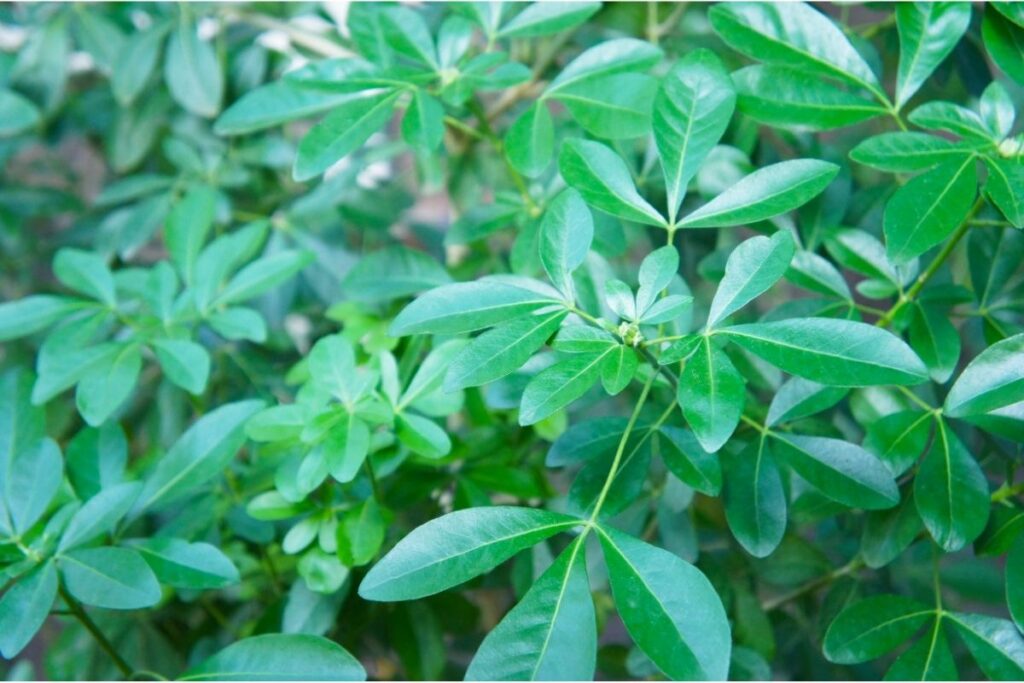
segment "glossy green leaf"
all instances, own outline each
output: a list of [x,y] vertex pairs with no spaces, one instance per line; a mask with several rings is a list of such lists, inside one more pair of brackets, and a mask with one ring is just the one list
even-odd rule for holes
[[59,560],[62,577],[69,593],[84,604],[109,609],[138,609],[154,605],[161,599],[161,592],[156,577],[139,554],[133,550],[117,547],[78,548],[60,556]]
[[798,377],[794,377],[786,381],[775,394],[769,406],[765,426],[770,427],[819,413],[830,408],[843,399],[849,391],[845,388],[827,386]]
[[895,476],[899,476],[912,467],[924,452],[928,444],[932,429],[932,417],[929,413],[916,411],[901,411],[883,416],[868,426],[864,441],[864,447],[878,456],[889,468]]
[[959,360],[961,349],[960,336],[956,328],[942,312],[933,308],[919,305],[914,307],[914,313],[909,330],[910,345],[928,368],[932,380],[939,383],[945,383],[952,374]]
[[369,571],[358,589],[363,599],[384,601],[411,600],[443,591],[488,571],[517,553],[555,534],[580,525],[582,521],[568,516],[536,509],[509,507],[490,507],[456,511],[426,523],[409,534]]
[[899,656],[886,673],[885,680],[890,681],[918,680],[923,681],[942,681],[959,680],[956,663],[943,628],[943,619],[936,618],[923,636]]
[[61,537],[57,550],[63,552],[88,543],[97,537],[112,531],[118,523],[130,510],[141,490],[141,485],[136,482],[128,482],[114,485],[104,489],[88,500],[71,518]]
[[739,422],[745,401],[745,381],[724,352],[705,337],[703,342],[689,359],[681,375],[678,387],[677,400],[690,427],[703,448],[712,453],[716,452],[728,441]]
[[954,612],[946,614],[984,674],[992,680],[1018,680],[1024,677],[1024,638],[1010,621],[983,615]]
[[408,144],[430,151],[434,150],[442,143],[444,132],[444,108],[440,101],[417,88],[402,120],[402,131],[403,137]]
[[1011,21],[1001,12],[990,6],[986,6],[982,24],[982,35],[985,47],[992,60],[998,68],[1019,84],[1024,82],[1024,28],[1018,23]]
[[969,363],[954,383],[946,397],[944,412],[951,417],[964,417],[988,412],[1024,400],[1024,368],[1019,361],[1024,350],[1024,333],[998,342],[984,350]]
[[539,176],[550,164],[554,151],[554,124],[548,107],[542,101],[537,101],[521,114],[509,128],[505,138],[505,149],[509,161],[515,169],[524,175],[531,177]]
[[923,526],[914,504],[912,492],[908,490],[904,494],[904,498],[898,506],[885,510],[871,511],[867,513],[861,542],[860,551],[866,565],[873,569],[878,569],[891,563],[909,548],[923,530]]
[[914,635],[935,612],[934,607],[911,599],[895,595],[878,595],[858,601],[847,607],[832,621],[825,636],[823,648],[825,655],[830,661],[842,664],[853,664],[874,659],[894,649]]
[[600,9],[602,3],[594,2],[534,2],[503,25],[497,33],[498,38],[522,38],[548,35],[564,31],[584,22]]
[[590,248],[593,238],[593,220],[590,212],[577,191],[570,189],[565,189],[549,205],[540,226],[539,242],[540,260],[553,284],[563,293],[571,297],[573,290],[571,278],[573,272],[583,263]]
[[988,175],[984,188],[985,195],[1000,211],[1013,226],[1018,229],[1024,228],[1024,164],[1019,160],[1008,160],[986,157],[985,164],[988,171]]
[[625,345],[618,345],[603,360],[601,366],[601,380],[604,390],[611,396],[617,395],[629,385],[633,378],[639,365],[639,359],[635,349]]
[[850,151],[850,158],[855,162],[893,173],[910,173],[927,169],[946,162],[954,162],[970,154],[968,150],[944,138],[924,133],[914,132],[891,132],[872,136],[861,142]]
[[691,432],[677,427],[663,426],[658,430],[661,437],[658,441],[662,458],[669,471],[681,481],[696,490],[711,496],[717,496],[722,486],[722,473],[718,456],[705,450]]
[[303,181],[316,177],[336,163],[361,147],[371,135],[384,126],[390,119],[400,91],[386,92],[352,99],[334,107],[332,111],[309,131],[299,144],[293,171],[294,180]]
[[913,96],[944,59],[950,54],[968,28],[971,16],[971,5],[967,3],[952,3],[906,3],[895,7],[896,23],[900,41],[900,57],[897,75],[895,106],[899,109]]
[[336,643],[321,637],[304,634],[265,634],[251,637],[235,642],[186,672],[180,679],[186,681],[231,681],[260,680],[299,681],[312,679],[335,681],[362,681],[366,679],[366,673],[359,661]]
[[429,419],[413,414],[400,414],[396,418],[397,435],[400,441],[416,454],[431,459],[442,458],[451,451],[451,441],[444,429]]
[[629,170],[621,158],[609,148],[597,142],[575,139],[564,142],[559,158],[559,169],[567,184],[576,189],[587,203],[600,210],[627,220],[652,225],[664,225],[664,219],[637,191]]
[[658,85],[657,79],[645,74],[629,73],[618,73],[582,81],[574,85],[561,88],[552,98],[563,104],[572,116],[585,131],[597,137],[612,140],[640,137],[649,134],[651,127],[651,111]]
[[597,382],[601,374],[602,364],[615,348],[610,346],[607,350],[597,353],[578,354],[559,361],[537,374],[527,385],[524,391],[520,408],[519,423],[524,426],[534,424],[578,399]]
[[661,59],[662,51],[657,47],[649,42],[632,38],[620,38],[602,42],[586,50],[564,67],[558,75],[553,79],[543,94],[550,97],[563,89],[587,80],[601,77],[616,73],[643,71],[653,66]]
[[728,449],[721,452],[724,483],[724,499],[726,519],[733,535],[745,550],[756,557],[766,557],[777,548],[785,532],[787,520],[787,503],[780,473],[770,450],[771,445],[767,439],[760,439],[744,448],[739,454],[732,454]]
[[732,251],[726,264],[725,274],[712,301],[707,324],[707,328],[713,328],[720,322],[766,291],[784,275],[795,252],[795,244],[790,233],[779,231],[770,238],[760,236],[751,238],[743,242]]
[[203,542],[190,543],[182,539],[158,536],[144,541],[133,546],[147,563],[161,583],[183,589],[194,590],[216,589],[235,584],[239,582],[239,572],[230,559],[215,546]]
[[7,659],[12,659],[28,645],[43,625],[56,599],[58,587],[57,571],[52,561],[48,561],[17,580],[4,594],[0,601],[0,655]]

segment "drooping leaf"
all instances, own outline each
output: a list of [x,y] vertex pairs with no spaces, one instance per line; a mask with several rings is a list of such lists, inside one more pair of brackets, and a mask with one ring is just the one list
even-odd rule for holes
[[664,219],[637,191],[629,171],[622,159],[609,148],[597,142],[574,139],[564,142],[559,158],[559,168],[566,183],[577,190],[587,203],[600,210],[627,220],[652,225],[664,225]]

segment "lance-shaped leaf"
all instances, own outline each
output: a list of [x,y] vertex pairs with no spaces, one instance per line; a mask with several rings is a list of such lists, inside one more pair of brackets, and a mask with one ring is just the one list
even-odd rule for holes
[[754,171],[710,201],[678,222],[679,227],[697,228],[706,227],[726,227],[749,224],[777,216],[797,208],[822,192],[832,181],[839,172],[839,167],[832,163],[811,159],[797,159],[776,163]]
[[953,612],[946,614],[946,618],[951,622],[984,674],[992,680],[1002,680],[1011,681],[1024,679],[1024,638],[1010,621],[984,615]]
[[[58,445],[50,438],[42,438],[33,443],[23,443],[16,432],[11,432],[8,447],[16,449],[0,454],[0,462],[5,469],[0,479],[11,529],[16,534],[21,535],[28,531],[44,514],[57,493],[63,478],[63,459]],[[17,428],[24,426],[18,421],[18,408],[11,416],[13,423],[6,426]]]
[[283,283],[313,261],[313,253],[301,250],[284,250],[260,258],[250,263],[240,270],[226,285],[224,289],[214,301],[214,305],[223,305],[241,302],[265,293]]
[[878,595],[855,602],[844,609],[831,623],[825,636],[823,647],[825,656],[831,661],[842,664],[854,664],[874,659],[894,649],[914,635],[935,612],[934,607],[911,599],[895,595]]
[[803,318],[732,326],[720,329],[718,333],[786,372],[829,386],[866,386],[886,384],[913,385],[927,380],[927,370],[923,363],[901,339],[890,333],[865,323],[829,318]]
[[299,144],[293,172],[295,180],[301,181],[310,179],[322,173],[334,164],[363,145],[370,136],[384,126],[390,118],[400,91],[386,91],[380,93],[346,101],[333,109],[326,117],[309,131]]
[[666,676],[673,680],[723,680],[727,679],[731,641],[730,627],[719,597],[704,574],[672,553],[608,528],[599,527],[598,531],[608,569],[611,586],[617,609],[634,642]]
[[650,42],[633,38],[621,38],[602,42],[586,50],[568,64],[552,81],[544,93],[544,97],[553,96],[563,89],[584,81],[617,73],[646,70],[654,65],[661,59],[662,51]]
[[217,118],[213,130],[220,135],[242,135],[274,127],[289,121],[304,118],[327,111],[346,102],[358,99],[361,95],[353,93],[339,93],[319,91],[287,80],[280,80],[265,85],[245,93]]
[[903,553],[915,540],[923,529],[921,521],[913,501],[912,491],[904,491],[904,498],[897,507],[884,510],[872,511],[867,514],[861,544],[861,554],[867,567],[877,569],[886,566]]
[[690,427],[703,448],[712,453],[716,452],[728,441],[739,422],[745,401],[745,381],[723,350],[714,345],[708,337],[704,337],[704,341],[688,360],[678,383],[677,399]]
[[436,150],[440,146],[444,135],[444,108],[441,102],[421,89],[416,89],[403,117],[401,127],[403,138],[409,145],[430,151]]
[[365,681],[366,673],[359,661],[336,643],[325,638],[306,634],[264,634],[243,639],[225,648],[186,672],[180,679],[184,681],[235,681],[258,680],[265,681],[298,680]]
[[738,107],[742,113],[759,122],[769,125],[811,130],[829,130],[855,124],[888,113],[887,109],[879,103],[849,92],[808,72],[781,66],[753,65],[732,73],[738,97]]
[[4,594],[0,601],[0,655],[7,659],[12,659],[24,649],[43,625],[56,598],[58,586],[57,572],[53,561],[48,561],[17,580]]
[[137,609],[152,606],[160,600],[161,592],[156,577],[137,552],[123,547],[98,547],[76,549],[60,556],[59,561],[64,582],[71,595],[87,605],[111,609]]
[[770,238],[761,236],[751,238],[738,245],[729,256],[725,269],[725,274],[712,301],[707,324],[711,328],[767,290],[786,273],[795,251],[795,243],[790,233],[780,230]]
[[945,383],[952,374],[959,360],[961,349],[959,332],[950,320],[939,310],[929,306],[915,305],[909,331],[909,343],[928,368],[932,380],[939,383]]
[[497,33],[498,38],[519,38],[543,36],[561,32],[583,23],[601,8],[601,2],[534,2],[503,25]]
[[943,60],[950,54],[968,28],[972,12],[970,4],[957,2],[939,3],[908,2],[898,5],[895,10],[897,27],[900,43],[900,55],[897,77],[895,105],[897,109],[901,108],[922,85]]
[[898,657],[886,673],[885,681],[946,681],[959,680],[955,661],[942,625],[944,619],[936,617],[924,635]]
[[515,169],[524,175],[531,177],[539,176],[550,163],[554,149],[554,125],[549,109],[543,101],[537,101],[530,107],[510,126],[505,139],[505,150],[509,161]]
[[833,406],[845,397],[848,392],[847,388],[827,386],[798,377],[794,377],[786,381],[778,390],[770,403],[765,426],[771,427],[784,422],[791,421],[819,413]]
[[157,536],[133,545],[162,583],[179,588],[191,590],[203,590],[220,588],[237,583],[239,579],[239,572],[229,558],[218,548],[207,543],[190,543],[182,539]]
[[450,284],[430,290],[405,307],[394,320],[388,333],[394,336],[403,336],[413,334],[456,334],[494,326],[560,301],[558,292],[541,283],[520,279],[489,277],[473,282]]
[[913,110],[908,116],[908,120],[915,125],[931,130],[942,130],[952,133],[973,143],[982,142],[992,142],[992,135],[976,112],[959,105],[943,101],[931,101],[923,104]]
[[972,155],[962,159],[947,162],[934,169],[914,178],[895,192],[886,206],[883,221],[887,255],[894,263],[905,263],[922,254],[930,248],[943,242],[968,216],[977,193],[976,161]]
[[882,509],[892,507],[900,502],[899,492],[890,470],[875,456],[859,446],[837,439],[831,438],[773,433],[773,451],[798,474],[829,498],[848,506],[869,509]]
[[983,471],[969,451],[943,420],[938,420],[936,433],[929,451],[922,462],[914,481],[914,495],[918,511],[932,538],[947,552],[959,550],[979,536],[985,528],[990,508],[989,487]]
[[115,485],[104,489],[88,500],[73,516],[65,529],[57,548],[58,552],[63,552],[77,546],[85,544],[99,536],[110,532],[121,519],[128,513],[140,492],[142,486],[137,481]]
[[517,553],[557,533],[568,530],[583,523],[579,519],[538,509],[514,507],[488,507],[460,510],[430,521],[411,532],[371,569],[358,588],[363,599],[383,601],[411,600],[441,592],[488,571]]
[[0,303],[0,341],[6,341],[37,332],[64,318],[83,305],[84,301],[70,298],[47,295],[33,295],[21,299]]
[[662,80],[653,108],[653,130],[665,179],[670,222],[674,219],[688,185],[713,147],[718,143],[728,126],[735,106],[736,96],[732,83],[720,59],[710,50],[700,49],[688,53]]
[[511,610],[485,638],[467,670],[466,680],[589,680],[593,678],[596,663],[597,637],[596,619],[586,569],[586,555],[582,538],[570,544],[529,590],[520,603]]
[[958,144],[938,136],[917,132],[889,132],[870,137],[860,143],[850,151],[850,158],[855,162],[893,173],[910,173],[930,168],[944,162],[961,160],[972,152]]
[[559,169],[567,184],[576,189],[587,203],[600,210],[627,220],[650,225],[664,225],[664,220],[654,207],[639,195],[625,162],[612,150],[598,142],[575,139],[564,142],[559,158]]
[[614,352],[616,345],[611,345],[599,353],[582,353],[566,358],[543,370],[528,383],[523,393],[520,409],[519,422],[524,426],[534,424],[571,403],[585,394],[599,379],[603,362]]
[[220,61],[212,44],[208,41],[200,39],[197,24],[183,19],[171,33],[164,62],[164,78],[171,94],[180,105],[190,112],[202,117],[211,118],[219,112],[223,97],[224,79]]
[[455,391],[462,388],[485,384],[505,376],[520,368],[557,330],[568,313],[564,310],[556,310],[549,313],[523,316],[485,332],[472,340],[452,361],[448,368],[444,383],[445,391]]
[[573,291],[571,278],[573,271],[583,263],[590,248],[594,231],[593,220],[590,212],[579,193],[570,188],[562,191],[549,205],[540,226],[540,260],[552,283],[566,296],[571,296]]
[[716,4],[708,13],[713,28],[731,47],[746,55],[767,63],[788,66],[843,80],[880,93],[878,79],[841,30],[824,15],[805,3],[770,4],[746,2]]
[[944,407],[945,414],[951,417],[966,417],[992,411],[1024,400],[1024,364],[1021,360],[1024,349],[1024,333],[998,342],[981,352],[963,371],[954,383],[947,395]]
[[692,433],[678,427],[662,426],[659,430],[660,438],[658,442],[660,446],[660,453],[666,466],[680,481],[697,490],[710,496],[717,496],[722,486],[722,474],[719,456],[705,450]]

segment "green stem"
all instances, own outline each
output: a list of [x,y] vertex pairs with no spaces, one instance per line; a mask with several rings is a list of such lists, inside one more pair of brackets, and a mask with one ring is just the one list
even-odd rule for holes
[[62,598],[67,605],[69,610],[90,633],[97,642],[100,647],[108,656],[126,679],[131,679],[135,674],[134,670],[121,656],[77,600],[72,597],[61,584],[58,588]]
[[842,567],[809,582],[787,593],[766,602],[762,606],[765,611],[772,611],[788,603],[829,584],[865,566],[863,560],[857,557]]

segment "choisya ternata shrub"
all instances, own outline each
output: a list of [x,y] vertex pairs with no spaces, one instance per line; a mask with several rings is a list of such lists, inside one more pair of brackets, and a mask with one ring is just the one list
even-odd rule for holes
[[14,677],[523,679],[1024,678],[1024,605],[1024,141],[1015,112],[1024,98],[1024,4],[640,4],[547,2],[403,5],[13,5],[0,8],[1,259],[0,349],[0,649]]

